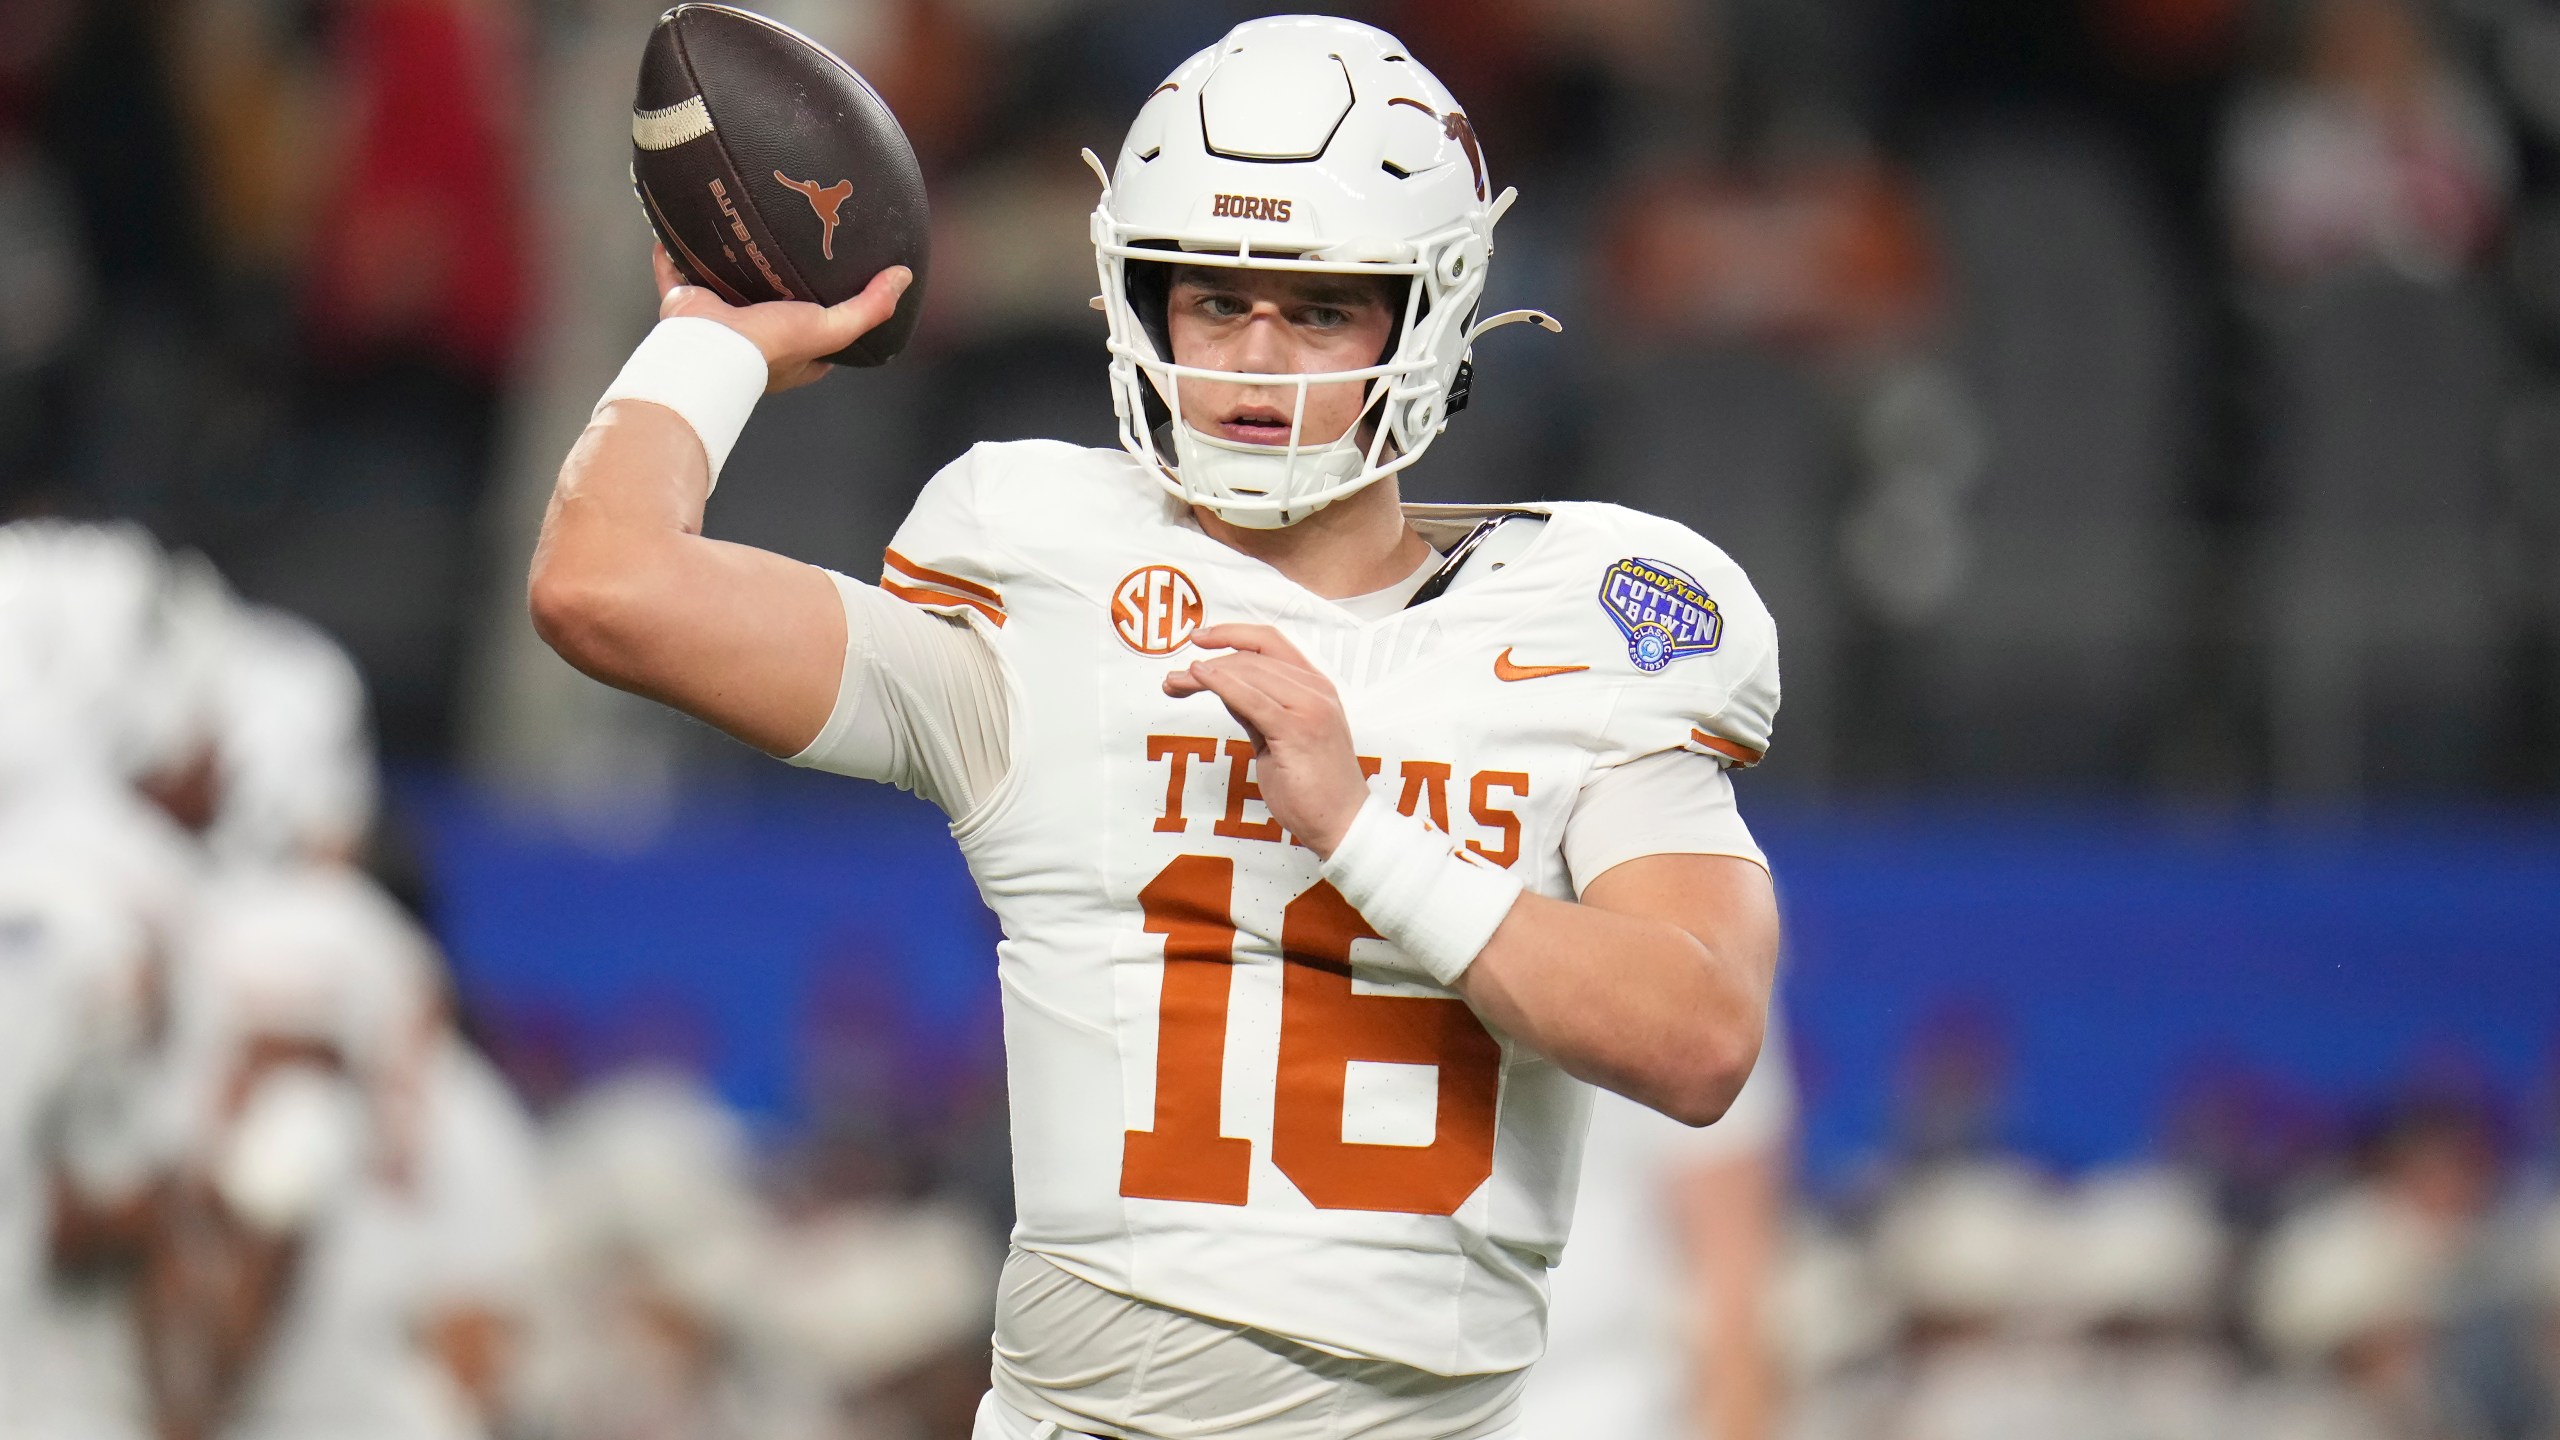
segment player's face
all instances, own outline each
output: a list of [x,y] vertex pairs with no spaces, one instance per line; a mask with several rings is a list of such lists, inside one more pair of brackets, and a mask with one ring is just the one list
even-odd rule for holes
[[[1387,281],[1376,277],[1187,266],[1175,269],[1168,293],[1168,336],[1176,364],[1254,374],[1286,375],[1362,369],[1377,364],[1395,325]],[[1184,380],[1179,385],[1181,419],[1199,432],[1246,444],[1287,445],[1298,387]],[[1360,417],[1369,383],[1349,381],[1308,387],[1297,443],[1321,446],[1341,438]]]

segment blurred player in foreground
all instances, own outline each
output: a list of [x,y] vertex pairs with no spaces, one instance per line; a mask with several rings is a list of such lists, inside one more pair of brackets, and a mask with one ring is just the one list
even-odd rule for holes
[[1141,108],[1093,218],[1121,452],[1037,442],[979,445],[932,480],[896,537],[878,587],[700,535],[704,500],[756,396],[817,378],[830,355],[887,316],[907,277],[892,269],[844,306],[725,305],[661,267],[662,316],[564,465],[531,574],[534,623],[572,663],[800,764],[900,784],[940,804],[999,921],[1018,1209],[978,1435],[1462,1440],[1520,1434],[1520,1393],[1544,1342],[1547,1270],[1562,1254],[1594,1084],[1698,1126],[1724,1113],[1758,1058],[1778,942],[1772,888],[1725,771],[1761,758],[1779,697],[1774,625],[1736,565],[1682,526],[1611,506],[1402,507],[1397,484],[1465,399],[1471,340],[1515,315],[1478,319],[1494,225],[1507,206],[1458,102],[1389,35],[1348,21],[1290,16],[1248,23],[1183,65]]
[[1552,1280],[1552,1319],[1547,1352],[1531,1378],[1525,1416],[1532,1440],[1569,1440],[1604,1435],[1616,1440],[1775,1440],[1782,1380],[1768,1310],[1788,1242],[1791,1147],[1797,1107],[1793,1077],[1774,1019],[1759,1064],[1727,1115],[1712,1127],[1696,1131],[1614,1094],[1596,1097],[1577,1203],[1575,1244]]
[[429,940],[356,867],[377,790],[361,685],[345,653],[305,623],[237,601],[202,562],[167,555],[136,528],[33,521],[0,527],[0,1436],[72,1440],[339,1437],[475,1440],[501,1428],[535,1198],[531,1121],[451,1029]]

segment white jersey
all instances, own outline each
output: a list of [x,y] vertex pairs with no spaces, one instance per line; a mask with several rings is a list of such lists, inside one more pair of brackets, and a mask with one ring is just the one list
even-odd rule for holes
[[52,1191],[58,1181],[140,1183],[149,1149],[132,1131],[127,1082],[141,1063],[153,923],[184,889],[183,844],[120,786],[62,783],[0,809],[0,1436],[43,1435],[75,1440],[142,1431],[138,1421],[118,1431],[115,1398],[125,1387],[111,1350],[118,1307],[95,1286],[67,1287],[52,1270]]
[[[1336,683],[1373,784],[1540,893],[1568,899],[1601,870],[1636,855],[1689,847],[1750,854],[1747,842],[1693,846],[1576,826],[1577,800],[1601,773],[1664,756],[1705,773],[1760,757],[1778,697],[1774,627],[1738,567],[1683,526],[1606,505],[1552,504],[1539,537],[1495,575],[1370,621],[1212,539],[1123,453],[1023,441],[975,448],[928,485],[889,551],[882,591],[966,622],[993,650],[1009,693],[1008,764],[952,824],[981,891],[998,916],[1021,1249],[1103,1289],[1332,1350],[1452,1376],[1516,1371],[1540,1354],[1546,1273],[1563,1249],[1591,1092],[1541,1057],[1487,1031],[1461,999],[1401,971],[1260,801],[1251,742],[1214,696],[1169,699],[1160,688],[1200,625],[1238,621],[1274,624]],[[960,773],[939,730],[911,727],[895,739],[913,775]],[[1414,524],[1442,549],[1496,510],[1412,506]],[[846,706],[800,762],[879,775],[878,761],[837,755]]]
[[48,1284],[48,1184],[41,1132],[45,1117],[74,1062],[65,1041],[72,983],[39,925],[23,920],[0,902],[0,1435],[36,1434],[41,1369],[33,1364]]
[[536,1250],[538,1142],[531,1121],[491,1065],[456,1038],[440,1040],[426,1068],[421,1132],[409,1173],[395,1180],[369,1168],[311,1226],[298,1275],[233,1423],[243,1440],[320,1440],[360,1434],[390,1440],[466,1440],[483,1432],[456,1383],[422,1341],[433,1320],[460,1307],[520,1315]]
[[520,1319],[531,1301],[532,1273],[540,1260],[541,1138],[534,1120],[493,1063],[457,1036],[446,1036],[437,1046],[425,1074],[424,1113],[414,1189],[420,1223],[424,1286],[419,1307],[428,1314],[465,1308]]

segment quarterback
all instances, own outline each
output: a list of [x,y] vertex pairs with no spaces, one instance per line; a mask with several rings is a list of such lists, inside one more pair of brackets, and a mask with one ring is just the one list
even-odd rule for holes
[[544,638],[589,675],[670,704],[790,762],[901,785],[938,804],[997,919],[1018,1209],[978,1437],[1456,1440],[1515,1435],[1524,1375],[1543,1347],[1546,1272],[1563,1254],[1593,1085],[1700,1126],[1722,1114],[1758,1058],[1778,945],[1773,889],[1728,780],[1765,751],[1779,690],[1773,622],[1734,563],[1683,526],[1608,505],[1403,506],[1397,486],[1464,402],[1474,337],[1532,312],[1478,317],[1495,224],[1508,206],[1459,103],[1387,33],[1301,15],[1251,21],[1183,64],[1142,105],[1092,218],[1120,449],[982,443],[935,476],[896,535],[876,585],[699,534],[705,500],[756,396],[816,378],[828,356],[886,318],[909,277],[893,268],[844,305],[725,305],[658,263],[662,316],[564,463],[531,573],[531,612]]

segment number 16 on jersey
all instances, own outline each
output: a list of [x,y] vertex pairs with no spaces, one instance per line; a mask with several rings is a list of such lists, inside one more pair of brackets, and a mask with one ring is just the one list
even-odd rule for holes
[[[1445,1215],[1455,1212],[1492,1174],[1501,1065],[1501,1048],[1461,1000],[1360,994],[1353,990],[1350,956],[1354,942],[1379,937],[1332,887],[1321,882],[1289,903],[1282,918],[1283,992],[1270,1159],[1317,1208]],[[1221,1133],[1221,1100],[1237,927],[1233,918],[1234,860],[1184,854],[1173,859],[1139,894],[1146,932],[1165,936],[1152,1129],[1126,1131],[1120,1191],[1126,1197],[1241,1206],[1248,1201],[1253,1141]],[[1343,1139],[1348,1066],[1355,1060],[1436,1067],[1436,1107],[1432,1140],[1426,1145],[1373,1144]]]

